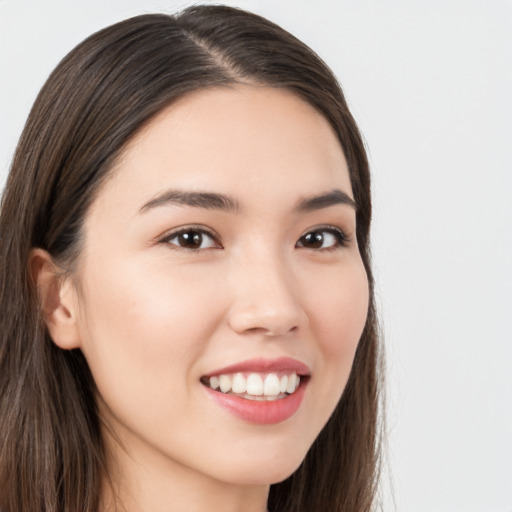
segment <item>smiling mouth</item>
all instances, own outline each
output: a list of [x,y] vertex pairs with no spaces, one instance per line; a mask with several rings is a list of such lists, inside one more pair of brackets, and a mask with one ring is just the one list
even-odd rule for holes
[[294,371],[282,372],[261,373],[251,372],[240,372],[229,374],[223,374],[207,377],[201,377],[201,383],[213,390],[224,394],[255,401],[271,401],[280,400],[296,392],[299,387],[301,377]]

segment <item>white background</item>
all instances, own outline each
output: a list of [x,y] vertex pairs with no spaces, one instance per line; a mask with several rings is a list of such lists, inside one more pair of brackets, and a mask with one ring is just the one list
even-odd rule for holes
[[[375,268],[378,283],[377,298],[384,327],[388,366],[388,400],[389,462],[395,505],[387,478],[383,484],[384,510],[403,512],[512,512],[512,114],[512,1],[506,1],[334,1],[250,0],[226,2],[253,10],[281,24],[315,49],[336,72],[368,144],[374,180],[375,221],[373,231]],[[158,10],[171,12],[193,2],[125,0],[51,1],[0,0],[0,189],[4,183],[12,153],[30,107],[45,78],[64,54],[91,32],[131,15]]]

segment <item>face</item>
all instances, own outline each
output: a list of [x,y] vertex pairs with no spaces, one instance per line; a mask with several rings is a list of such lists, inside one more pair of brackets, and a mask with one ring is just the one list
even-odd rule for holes
[[97,384],[101,415],[110,432],[122,443],[111,443],[112,453],[159,472],[183,471],[219,482],[258,485],[281,481],[295,470],[330,416],[345,387],[367,314],[368,298],[367,279],[357,245],[355,212],[347,165],[340,145],[328,122],[310,106],[285,90],[246,86],[204,91],[188,95],[158,115],[130,142],[91,207],[84,224],[84,246],[75,277],[80,284],[78,329],[79,343]]

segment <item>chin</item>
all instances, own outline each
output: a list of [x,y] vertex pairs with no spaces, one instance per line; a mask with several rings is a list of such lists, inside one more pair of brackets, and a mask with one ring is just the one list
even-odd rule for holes
[[298,468],[305,457],[305,453],[297,454],[288,453],[283,455],[277,453],[265,458],[262,457],[257,460],[245,460],[226,469],[226,479],[237,485],[269,485],[281,482],[291,476]]

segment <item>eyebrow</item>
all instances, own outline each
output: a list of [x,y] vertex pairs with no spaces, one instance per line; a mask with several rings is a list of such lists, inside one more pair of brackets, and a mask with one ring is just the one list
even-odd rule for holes
[[196,207],[211,210],[221,210],[231,212],[239,212],[241,208],[237,200],[229,196],[224,194],[205,192],[187,192],[179,190],[169,190],[158,195],[141,207],[140,211],[143,212],[156,207],[172,204]]
[[[218,210],[237,213],[241,211],[240,203],[234,198],[226,194],[207,192],[188,192],[180,190],[168,190],[158,195],[143,205],[140,209],[141,213],[157,207],[175,204],[200,208],[211,210]],[[339,189],[334,189],[328,192],[306,197],[299,200],[295,206],[295,211],[300,212],[309,212],[340,204],[348,205],[357,210],[358,208],[357,203],[345,192]]]
[[358,210],[358,206],[355,200],[350,197],[347,193],[339,189],[334,189],[325,193],[324,193],[303,198],[297,204],[295,209],[300,212],[308,212],[325,208],[335,205],[342,204],[349,205],[357,211]]

